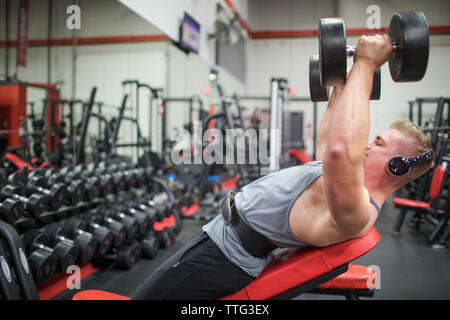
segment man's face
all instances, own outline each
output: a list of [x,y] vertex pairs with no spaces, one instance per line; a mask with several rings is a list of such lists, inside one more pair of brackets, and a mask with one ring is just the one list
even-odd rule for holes
[[385,167],[387,162],[394,156],[401,155],[409,157],[413,152],[414,145],[411,139],[407,138],[399,131],[395,129],[389,129],[376,136],[376,138],[368,142],[364,159],[364,166],[365,174],[383,176],[386,172]]

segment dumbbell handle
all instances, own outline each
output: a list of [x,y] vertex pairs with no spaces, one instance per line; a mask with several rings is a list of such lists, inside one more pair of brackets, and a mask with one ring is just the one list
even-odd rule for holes
[[17,200],[23,203],[28,204],[29,200],[29,199],[18,194],[11,194],[4,198],[10,198],[16,200]]
[[[346,53],[347,57],[351,57],[355,54],[356,50],[356,46],[348,45],[346,45]],[[396,52],[398,51],[400,47],[398,45],[394,44],[392,46],[392,52]]]

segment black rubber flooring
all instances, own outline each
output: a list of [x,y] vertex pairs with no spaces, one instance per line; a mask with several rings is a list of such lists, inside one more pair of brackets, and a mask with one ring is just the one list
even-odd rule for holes
[[[380,299],[384,300],[407,299],[450,299],[450,248],[434,249],[426,242],[426,237],[408,225],[408,217],[403,227],[401,237],[395,237],[391,235],[394,223],[398,213],[390,201],[387,201],[375,225],[381,236],[381,240],[375,248],[352,263],[374,266],[379,273],[378,277],[380,288],[376,290],[373,298],[361,298],[365,299]],[[187,242],[193,234],[199,231],[205,221],[184,220],[183,228],[172,247],[160,251],[155,259],[149,260],[140,259],[131,271],[125,271],[110,269],[103,269],[81,281],[81,290],[94,289],[104,290],[127,296],[131,295],[158,266]],[[336,296],[312,294],[303,294],[295,299],[302,300],[313,300],[346,299],[342,296]],[[67,290],[53,299],[68,300],[79,290]]]

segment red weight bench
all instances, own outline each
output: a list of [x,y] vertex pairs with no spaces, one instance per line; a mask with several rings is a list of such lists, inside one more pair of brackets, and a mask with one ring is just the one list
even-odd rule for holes
[[[441,214],[439,207],[441,191],[443,189],[446,172],[446,168],[442,165],[438,165],[434,170],[429,193],[429,202],[408,199],[395,197],[393,200],[395,207],[401,209],[400,213],[394,226],[393,235],[398,236],[400,235],[400,231],[407,213],[411,211],[424,217],[431,215]],[[437,225],[435,229],[432,233],[429,238],[432,243],[445,226],[446,220],[441,218],[441,222],[436,223],[432,223]]]
[[[367,234],[359,238],[321,248],[314,247],[293,251],[286,257],[286,253],[276,256],[257,278],[244,288],[230,295],[224,297],[220,300],[254,300],[277,299],[291,299],[303,293],[307,293],[316,288],[323,293],[328,293],[332,290],[339,290],[345,294],[350,293],[355,290],[370,291],[375,279],[375,272],[370,268],[352,265],[349,268],[349,262],[363,255],[375,247],[381,237],[373,226]],[[99,290],[88,290],[79,292],[73,296],[73,300],[129,300],[130,298]]]

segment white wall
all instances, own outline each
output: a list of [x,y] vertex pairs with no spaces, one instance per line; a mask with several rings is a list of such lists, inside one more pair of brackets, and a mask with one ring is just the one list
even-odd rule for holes
[[[163,0],[118,0],[128,7],[146,20],[154,25],[158,28],[174,41],[179,41],[179,28],[185,11],[200,23],[200,42],[199,55],[210,64],[214,64],[214,41],[208,40],[208,35],[215,32],[214,22],[216,18],[216,7],[217,3],[224,4],[222,0]],[[239,0],[235,2],[236,8],[247,20],[247,4],[248,0]],[[225,8],[228,8],[225,4]]]
[[[344,19],[347,27],[358,28],[366,28],[366,6],[375,3],[381,7],[381,26],[387,26],[393,12],[417,10],[423,10],[430,26],[439,25],[449,25],[450,2],[433,0],[425,2],[419,1],[354,1],[346,0],[334,2],[325,0],[317,1],[303,1],[281,0],[277,1],[263,0],[254,0],[249,3],[250,17],[249,23],[253,31],[263,30],[316,29],[319,18],[333,16],[334,7]],[[268,95],[270,90],[270,78],[275,77],[284,77],[289,80],[289,84],[297,88],[296,96],[309,96],[308,64],[310,55],[318,54],[318,38],[311,38],[254,40],[248,43],[247,78],[247,95]],[[444,35],[431,36],[430,56],[427,72],[423,80],[417,83],[394,83],[390,76],[387,64],[382,69],[382,96],[380,101],[371,102],[371,135],[386,129],[393,120],[397,119],[408,118],[408,101],[420,96],[450,96],[450,87],[448,83],[448,75],[450,71],[450,36]],[[306,105],[296,104],[292,107],[305,111],[305,126],[312,121],[312,109]],[[319,120],[326,107],[326,103],[319,103]],[[312,155],[312,140],[306,140],[307,152]],[[357,37],[348,37],[348,42],[353,44],[357,43]]]

